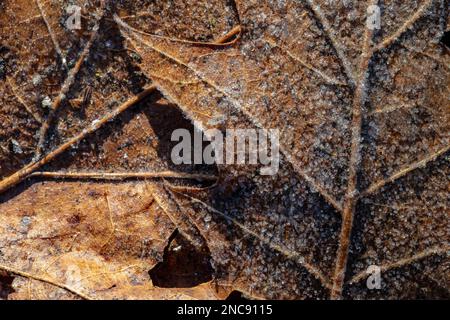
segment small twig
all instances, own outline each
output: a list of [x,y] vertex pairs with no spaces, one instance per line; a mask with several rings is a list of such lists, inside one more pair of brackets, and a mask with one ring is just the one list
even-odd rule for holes
[[215,42],[220,43],[226,43],[232,40],[233,40],[234,37],[239,37],[242,31],[242,29],[240,25],[236,26],[226,34],[215,41]]
[[[12,187],[18,184],[29,177],[34,172],[74,145],[82,140],[108,122],[114,119],[123,112],[157,90],[156,85],[151,85],[146,87],[145,87],[143,91],[97,121],[91,124],[89,128],[85,129],[79,134],[60,146],[56,149],[45,156],[38,160],[37,159],[10,176],[0,181],[0,194]],[[220,39],[220,41],[227,41],[229,38],[233,38],[241,28],[237,27],[232,29],[229,33]]]
[[75,78],[89,53],[92,46],[98,35],[100,21],[101,21],[105,12],[105,1],[102,1],[102,15],[97,21],[94,27],[89,40],[88,41],[73,68],[69,71],[68,75],[63,84],[58,95],[51,105],[50,111],[48,116],[41,128],[39,134],[39,139],[36,150],[35,155],[35,159],[40,158],[45,142],[48,131],[52,123],[61,104],[65,99],[67,94],[74,82]]
[[185,40],[151,34],[146,33],[132,27],[123,21],[122,18],[115,14],[114,19],[118,26],[124,29],[124,30],[121,30],[122,33],[126,38],[131,39],[130,36],[123,34],[123,31],[127,31],[128,33],[132,33],[146,35],[150,35],[155,38],[187,44],[194,45],[210,47],[226,47],[234,44],[238,42],[242,29],[240,25],[236,26],[225,35],[216,40],[212,42],[204,42]]
[[163,178],[186,179],[201,181],[216,181],[217,177],[216,176],[201,174],[193,174],[170,171],[162,171],[160,172],[132,172],[114,173],[92,172],[35,172],[29,175],[29,177],[41,177],[45,178],[68,179],[83,179],[106,180],[116,180],[120,181],[130,179],[144,179]]
[[156,86],[153,85],[145,87],[143,91],[109,113],[99,120],[94,122],[86,129],[71,139],[43,157],[39,160],[35,160],[12,175],[0,181],[0,193],[2,193],[26,179],[32,173],[46,164],[65,151],[70,148],[107,123],[115,118],[123,112],[143,99],[156,90]]
[[65,57],[63,54],[60,46],[56,36],[52,29],[43,9],[41,2],[39,0],[35,0],[36,4],[39,10],[41,16],[47,28],[52,41],[54,45],[56,51],[59,56],[60,56],[62,64],[66,67],[67,67],[67,62]]

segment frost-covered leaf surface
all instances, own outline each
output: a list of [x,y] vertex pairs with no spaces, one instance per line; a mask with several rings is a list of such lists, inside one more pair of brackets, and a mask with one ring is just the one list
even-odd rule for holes
[[[170,152],[170,134],[174,127],[192,128],[175,107],[157,94],[145,99],[153,90],[147,89],[141,98],[134,98],[149,82],[134,65],[136,57],[129,56],[118,30],[110,15],[114,5],[104,2],[30,1],[3,1],[0,6],[1,72],[0,76],[1,150],[0,174],[5,182],[18,171],[22,177],[36,171],[100,173],[157,172],[172,169],[168,159]],[[34,177],[13,188],[2,186],[0,236],[0,299],[216,299],[216,291],[210,286],[211,272],[206,248],[181,246],[166,258],[166,251],[181,237],[175,224],[181,216],[165,199],[166,194],[154,181],[113,183],[106,181],[48,181]],[[82,17],[80,30],[68,30],[65,23],[69,16],[68,5],[80,5]],[[165,267],[172,256],[181,261],[190,254],[196,257],[195,261],[180,268]],[[181,280],[166,282],[168,272],[176,279],[191,278],[187,285]],[[118,106],[131,106],[130,111]],[[160,271],[151,276],[155,268]],[[42,134],[45,123],[47,132]],[[10,32],[17,29],[18,35]]]
[[[441,40],[448,27],[448,1],[427,0],[403,1],[250,0],[152,1],[6,1],[0,2],[0,193],[0,298],[31,299],[144,299],[223,298],[234,289],[248,297],[285,299],[448,298],[449,204],[448,190],[449,100],[449,55]],[[280,170],[273,176],[260,175],[260,165],[174,166],[170,159],[172,131],[179,128],[192,130],[265,128],[280,130]],[[218,181],[210,186],[187,179],[158,179],[111,182],[107,180],[54,181],[38,175],[43,171],[61,175],[69,173],[101,174],[157,173],[218,175]],[[68,4],[81,6],[81,30],[67,30]],[[369,290],[366,284],[368,266],[381,267],[381,290]],[[373,4],[381,7],[381,28],[373,31],[367,27],[368,10]]]
[[[242,291],[269,298],[322,298],[328,296],[395,298],[428,295],[447,295],[448,288],[433,280],[433,272],[442,273],[441,264],[448,250],[448,131],[449,65],[448,55],[440,40],[445,30],[446,7],[443,1],[382,2],[381,30],[370,30],[366,23],[368,6],[378,3],[317,1],[236,1],[236,8],[242,30],[238,38],[225,45],[191,42],[155,33],[138,20],[129,23],[117,18],[123,33],[143,57],[142,68],[154,81],[167,98],[177,104],[199,128],[278,128],[281,132],[282,163],[278,175],[271,177],[260,176],[255,168],[220,168],[221,183],[199,194],[175,191],[178,201],[200,228],[210,247],[219,275]],[[385,275],[382,291],[370,291],[365,286],[365,272],[370,265],[379,266]],[[403,276],[394,274],[401,267]]]

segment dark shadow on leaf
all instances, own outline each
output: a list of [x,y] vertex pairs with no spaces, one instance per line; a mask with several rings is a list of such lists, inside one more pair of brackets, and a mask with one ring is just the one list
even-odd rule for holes
[[[173,171],[217,175],[218,170],[216,165],[196,164],[184,164],[178,165],[174,164],[171,158],[172,149],[180,142],[176,141],[171,141],[172,133],[178,129],[185,129],[190,132],[192,139],[192,146],[194,146],[194,131],[196,130],[191,122],[184,116],[182,111],[176,105],[172,104],[158,103],[156,102],[148,105],[142,109],[153,129],[158,139],[158,147],[157,151],[160,159],[167,163],[169,169]],[[210,143],[206,142],[203,142],[202,147],[202,151],[206,149],[204,148]],[[197,187],[206,187],[205,183],[201,183],[200,185],[194,185]],[[191,155],[191,159],[194,159],[194,149]],[[186,185],[186,181],[182,181],[182,185]],[[171,183],[177,184],[177,181],[171,181]],[[212,184],[210,181],[208,184]]]

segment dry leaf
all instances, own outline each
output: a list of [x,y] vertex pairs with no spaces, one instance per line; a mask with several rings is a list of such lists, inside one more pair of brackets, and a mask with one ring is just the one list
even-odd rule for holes
[[[448,139],[449,57],[440,41],[445,29],[446,7],[443,1],[423,1],[382,3],[381,30],[370,30],[366,23],[368,3],[309,1],[235,1],[242,30],[238,39],[223,45],[193,42],[142,32],[143,24],[139,20],[131,22],[133,27],[117,17],[122,32],[143,58],[141,67],[168,99],[180,106],[198,128],[279,128],[281,135],[282,164],[278,175],[271,177],[260,176],[256,167],[220,167],[221,181],[216,187],[192,194],[175,191],[179,201],[206,238],[214,259],[216,271],[225,283],[254,296],[270,298],[378,297],[391,298],[448,296],[448,285],[436,279],[450,276],[444,265],[448,248]],[[380,266],[383,277],[382,290],[370,290],[365,286],[366,270],[371,265]]]
[[[109,8],[104,1],[80,1],[70,4],[82,7],[82,29],[70,31],[64,23],[70,15],[67,10],[69,3],[42,1],[27,2],[5,1],[0,6],[1,73],[0,80],[2,106],[0,110],[2,122],[0,130],[2,193],[34,173],[36,177],[3,194],[1,200],[0,239],[0,297],[15,299],[208,299],[217,298],[210,284],[210,270],[186,288],[159,288],[153,285],[149,273],[164,260],[163,250],[174,241],[171,237],[177,227],[172,222],[182,215],[178,212],[163,210],[158,203],[165,198],[152,196],[160,188],[151,181],[115,183],[89,181],[48,183],[35,179],[54,174],[60,177],[66,174],[109,174],[148,173],[171,172],[166,154],[167,130],[172,126],[192,127],[173,106],[156,94],[148,100],[143,99],[155,90],[150,87],[141,91],[147,80],[139,73],[126,49],[122,47],[120,34],[111,18],[105,18]],[[128,109],[143,100],[138,113]],[[183,247],[178,253],[181,258],[188,249]],[[15,35],[10,32],[14,27],[20,31]],[[45,176],[36,171],[47,171]]]
[[[174,226],[154,201],[144,183],[115,186],[105,186],[101,184],[63,183],[53,182],[34,185],[1,207],[1,265],[6,270],[19,270],[39,279],[48,279],[48,283],[54,283],[80,295],[95,298],[132,298],[131,291],[138,297],[150,296],[142,287],[150,290],[147,272],[162,258],[162,253],[169,237],[174,230]],[[58,292],[41,289],[39,283],[31,283],[30,297],[24,297],[27,286],[17,286],[19,297],[32,299],[45,297],[58,298]]]
[[[82,29],[69,31],[64,23],[69,16],[66,1],[4,1],[0,4],[0,201],[0,298],[27,299],[225,299],[234,289],[254,298],[447,298],[449,289],[448,148],[449,57],[441,39],[448,25],[447,1],[332,2],[315,0],[259,1],[192,0],[156,1],[70,1],[82,8]],[[170,159],[172,131],[181,127],[191,130],[197,129],[272,128],[280,129],[282,154],[279,172],[273,176],[260,176],[260,166],[174,166]],[[381,267],[381,290],[369,290],[366,284],[368,266]],[[371,4],[381,6],[381,29],[373,31],[366,27]],[[193,181],[192,176],[213,178],[218,172],[220,180],[210,186]],[[150,181],[123,181],[126,176],[145,174]],[[81,181],[44,181],[58,176]],[[213,281],[208,260],[212,255]],[[134,48],[123,42],[120,31]],[[156,87],[167,99],[153,93]]]

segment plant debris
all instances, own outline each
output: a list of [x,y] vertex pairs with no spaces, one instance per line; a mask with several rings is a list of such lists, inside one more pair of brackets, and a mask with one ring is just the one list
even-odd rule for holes
[[[448,10],[445,1],[425,0],[380,2],[308,0],[200,0],[140,1],[118,0],[35,1],[5,0],[0,6],[0,299],[365,299],[449,299],[449,134],[450,62],[448,46]],[[177,129],[198,132],[213,129],[277,129],[280,133],[280,169],[275,175],[260,175],[263,165],[211,164],[174,164],[170,155],[175,144],[170,136]],[[368,286],[373,266],[381,273],[380,285],[375,289]],[[379,12],[378,21],[367,22],[370,16]],[[79,7],[79,12],[67,10],[69,4]]]

